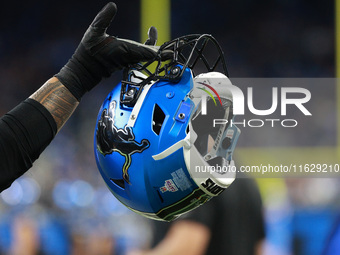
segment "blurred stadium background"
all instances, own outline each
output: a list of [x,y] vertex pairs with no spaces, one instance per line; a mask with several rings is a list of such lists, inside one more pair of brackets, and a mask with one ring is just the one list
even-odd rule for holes
[[[147,246],[152,238],[149,223],[131,212],[115,200],[104,184],[97,170],[93,154],[93,133],[97,112],[103,100],[114,85],[120,81],[121,73],[116,73],[84,97],[76,112],[31,170],[0,195],[0,254],[124,254],[130,249]],[[218,40],[224,50],[231,78],[334,78],[340,74],[336,67],[336,33],[336,18],[339,12],[334,1],[301,0],[216,0],[212,1],[192,0],[181,1],[159,0],[116,0],[119,12],[108,32],[123,38],[144,41],[149,25],[155,25],[159,31],[159,45],[172,38],[191,33],[210,33]],[[74,51],[87,27],[97,13],[107,1],[52,0],[48,1],[35,0],[31,1],[5,1],[0,10],[0,115],[5,113],[36,90],[62,67]],[[288,254],[305,255],[320,254],[340,209],[340,181],[336,178],[317,178],[277,179],[259,178],[258,181],[264,201],[267,230],[265,254],[284,255]],[[278,133],[262,132],[262,136],[252,134],[250,130],[244,130],[235,156],[238,164],[251,165],[259,162],[280,163],[282,156],[294,162],[308,163],[312,160],[328,163],[339,163],[339,90],[335,82],[314,88],[313,97],[320,97],[319,112],[325,119],[305,128],[303,133],[282,136]],[[268,140],[273,137],[284,140],[284,147],[277,143],[274,148]]]

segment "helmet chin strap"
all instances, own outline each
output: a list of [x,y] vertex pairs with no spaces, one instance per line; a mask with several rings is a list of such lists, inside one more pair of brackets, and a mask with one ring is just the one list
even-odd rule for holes
[[[179,141],[166,149],[160,153],[152,156],[153,159],[156,160],[160,160],[167,157],[176,151],[183,147],[189,150],[193,144],[197,137],[197,134],[193,131],[189,131],[185,138]],[[189,125],[189,129],[192,130],[191,126],[191,122]]]
[[152,156],[153,159],[156,160],[160,160],[167,157],[176,151],[183,147],[185,147],[189,149],[191,146],[189,139],[187,138],[189,134],[188,134],[185,139],[183,139],[181,140],[169,147],[165,150],[158,154]]

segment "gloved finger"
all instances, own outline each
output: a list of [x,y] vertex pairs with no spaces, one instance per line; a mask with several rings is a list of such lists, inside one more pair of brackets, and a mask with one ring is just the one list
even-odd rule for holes
[[160,55],[161,56],[161,60],[163,61],[173,59],[174,57],[174,51],[170,50],[163,50]]
[[118,43],[116,46],[117,49],[122,49],[121,52],[123,52],[123,49],[126,49],[125,53],[121,56],[122,63],[125,67],[129,64],[133,64],[150,60],[154,58],[156,58],[159,47],[146,45],[130,40],[117,38],[116,41]]
[[136,63],[141,62],[148,61],[156,57],[157,55],[157,48],[155,48],[152,46],[145,46],[142,44],[144,46],[138,46],[136,45],[130,46],[129,50],[130,58],[131,61]]
[[102,29],[104,33],[111,23],[117,12],[117,7],[115,3],[111,2],[109,2],[109,3],[105,5],[101,11],[97,14],[95,18],[91,24],[91,27],[99,29]]
[[157,42],[158,36],[158,32],[156,28],[157,27],[151,26],[148,31],[148,39],[146,40],[145,45],[148,45],[155,46]]
[[115,38],[123,44],[125,44],[129,47],[127,48],[138,49],[144,49],[151,52],[155,56],[159,49],[159,46],[146,45],[132,40],[120,38]]

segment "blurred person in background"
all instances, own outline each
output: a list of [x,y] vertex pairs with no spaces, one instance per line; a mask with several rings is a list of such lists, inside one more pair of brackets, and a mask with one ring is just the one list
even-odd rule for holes
[[254,180],[243,176],[239,176],[230,187],[217,197],[208,202],[208,205],[202,206],[187,214],[181,217],[172,223],[164,222],[153,222],[154,231],[153,249],[144,251],[133,251],[128,255],[157,255],[161,254],[174,255],[201,255],[206,254],[217,255],[221,254],[226,255],[254,255],[263,254],[262,245],[265,238],[265,229],[261,197],[257,186]]
[[3,116],[0,120],[0,167],[1,171],[0,186],[1,191],[9,187],[13,181],[25,173],[53,139],[56,134],[62,127],[77,107],[83,95],[94,87],[105,77],[109,77],[112,73],[129,65],[150,59],[155,56],[157,50],[153,47],[132,41],[121,39],[107,35],[106,31],[115,15],[117,10],[116,5],[110,2],[100,11],[86,32],[73,56],[63,68],[54,77],[50,79],[38,90],[27,99]]
[[15,218],[12,227],[12,232],[13,240],[11,244],[9,253],[13,255],[21,255],[19,254],[34,255],[39,254],[39,246],[40,246],[38,234],[37,227],[36,223],[30,218],[24,215],[20,215]]

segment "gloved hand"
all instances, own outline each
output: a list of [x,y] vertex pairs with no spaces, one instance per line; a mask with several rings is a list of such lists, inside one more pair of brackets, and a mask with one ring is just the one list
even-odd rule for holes
[[111,1],[99,12],[85,33],[78,47],[72,57],[56,76],[60,81],[79,101],[85,92],[89,91],[100,82],[103,77],[109,77],[115,71],[136,63],[149,60],[156,56],[157,48],[153,46],[157,37],[157,33],[152,27],[149,32],[151,43],[145,44],[138,43],[130,40],[120,39],[105,33],[117,11],[116,5]]

